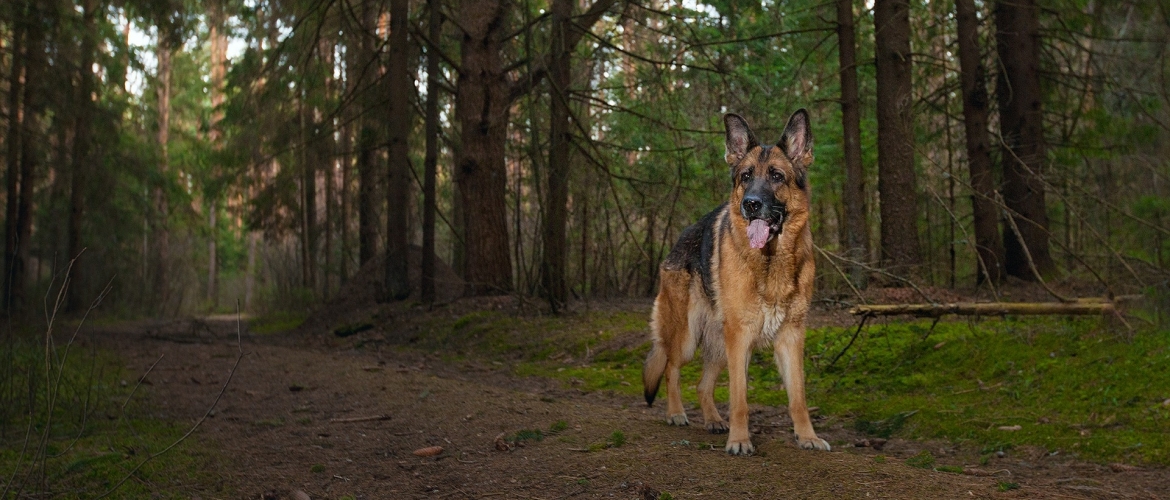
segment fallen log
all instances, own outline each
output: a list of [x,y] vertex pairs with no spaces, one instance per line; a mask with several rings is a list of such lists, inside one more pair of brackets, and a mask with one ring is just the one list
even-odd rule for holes
[[965,302],[938,304],[905,304],[859,305],[849,310],[851,314],[861,316],[880,316],[909,315],[934,318],[946,315],[980,316],[1005,315],[1096,315],[1116,313],[1115,303],[1102,300],[1079,300],[1074,302],[1011,303],[1004,302],[986,303]]

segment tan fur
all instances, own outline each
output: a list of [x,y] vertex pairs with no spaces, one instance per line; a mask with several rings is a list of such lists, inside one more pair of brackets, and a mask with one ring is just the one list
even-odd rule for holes
[[[748,430],[747,367],[753,346],[771,345],[788,394],[789,408],[797,441],[802,448],[828,450],[828,443],[818,438],[810,422],[804,391],[803,357],[806,320],[813,291],[815,266],[809,220],[809,190],[798,187],[795,181],[812,162],[811,153],[790,159],[777,148],[760,162],[760,147],[754,147],[739,158],[727,158],[739,168],[732,173],[737,176],[745,169],[751,169],[755,175],[767,175],[770,169],[782,171],[788,181],[773,188],[775,199],[788,207],[783,229],[762,249],[751,249],[746,235],[747,221],[736,211],[745,193],[739,182],[731,193],[726,215],[730,222],[730,230],[718,233],[711,265],[714,282],[714,306],[704,295],[699,276],[663,264],[651,324],[653,346],[643,377],[649,403],[664,371],[667,384],[667,413],[670,424],[685,425],[689,423],[683,409],[679,386],[679,369],[692,358],[696,348],[701,342],[705,368],[697,391],[706,427],[713,432],[729,431],[726,452],[734,454],[749,454],[754,451]],[[725,366],[729,369],[730,425],[724,422],[714,405],[713,392],[716,378]],[[653,367],[649,360],[656,356],[662,359]]]

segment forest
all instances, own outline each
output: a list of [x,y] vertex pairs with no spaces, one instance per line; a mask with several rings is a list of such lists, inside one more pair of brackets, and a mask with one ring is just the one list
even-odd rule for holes
[[[1170,0],[6,0],[0,3],[0,144],[5,248],[0,293],[0,498],[511,498],[752,496],[766,498],[1157,498],[1170,482],[1170,314]],[[686,228],[728,200],[733,184],[729,114],[741,115],[762,144],[776,144],[801,109],[807,110],[813,161],[799,181],[806,190],[816,272],[803,355],[811,421],[831,453],[798,450],[772,352],[754,352],[746,370],[753,457],[728,457],[702,426],[668,427],[641,385],[660,267]],[[695,423],[698,368],[694,362],[673,375]],[[722,406],[730,387],[725,375],[702,381]]]
[[739,112],[765,141],[777,139],[786,117],[800,107],[811,111],[816,160],[809,172],[821,293],[884,285],[993,288],[1007,280],[1074,282],[1097,295],[1167,287],[1167,140],[1170,124],[1167,42],[1170,24],[1166,2],[747,2],[673,3],[469,0],[460,2],[95,0],[79,2],[17,1],[0,11],[5,220],[4,303],[8,312],[37,316],[47,289],[69,279],[67,311],[81,311],[106,289],[105,306],[129,315],[175,316],[208,311],[297,309],[335,297],[354,275],[379,275],[379,301],[447,296],[512,294],[541,298],[555,310],[582,299],[648,296],[654,291],[658,265],[682,229],[726,199],[729,182],[722,160],[722,113]]

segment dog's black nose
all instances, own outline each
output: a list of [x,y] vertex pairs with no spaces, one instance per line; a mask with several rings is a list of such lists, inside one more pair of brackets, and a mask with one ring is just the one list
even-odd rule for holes
[[760,198],[753,196],[745,196],[745,197],[742,203],[742,207],[744,214],[750,216],[757,215],[764,204]]

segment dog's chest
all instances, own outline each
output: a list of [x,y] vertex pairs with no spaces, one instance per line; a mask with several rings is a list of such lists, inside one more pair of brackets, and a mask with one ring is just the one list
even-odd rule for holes
[[783,323],[786,315],[783,308],[766,306],[762,309],[763,317],[761,335],[762,338],[770,342],[775,340],[776,334]]

